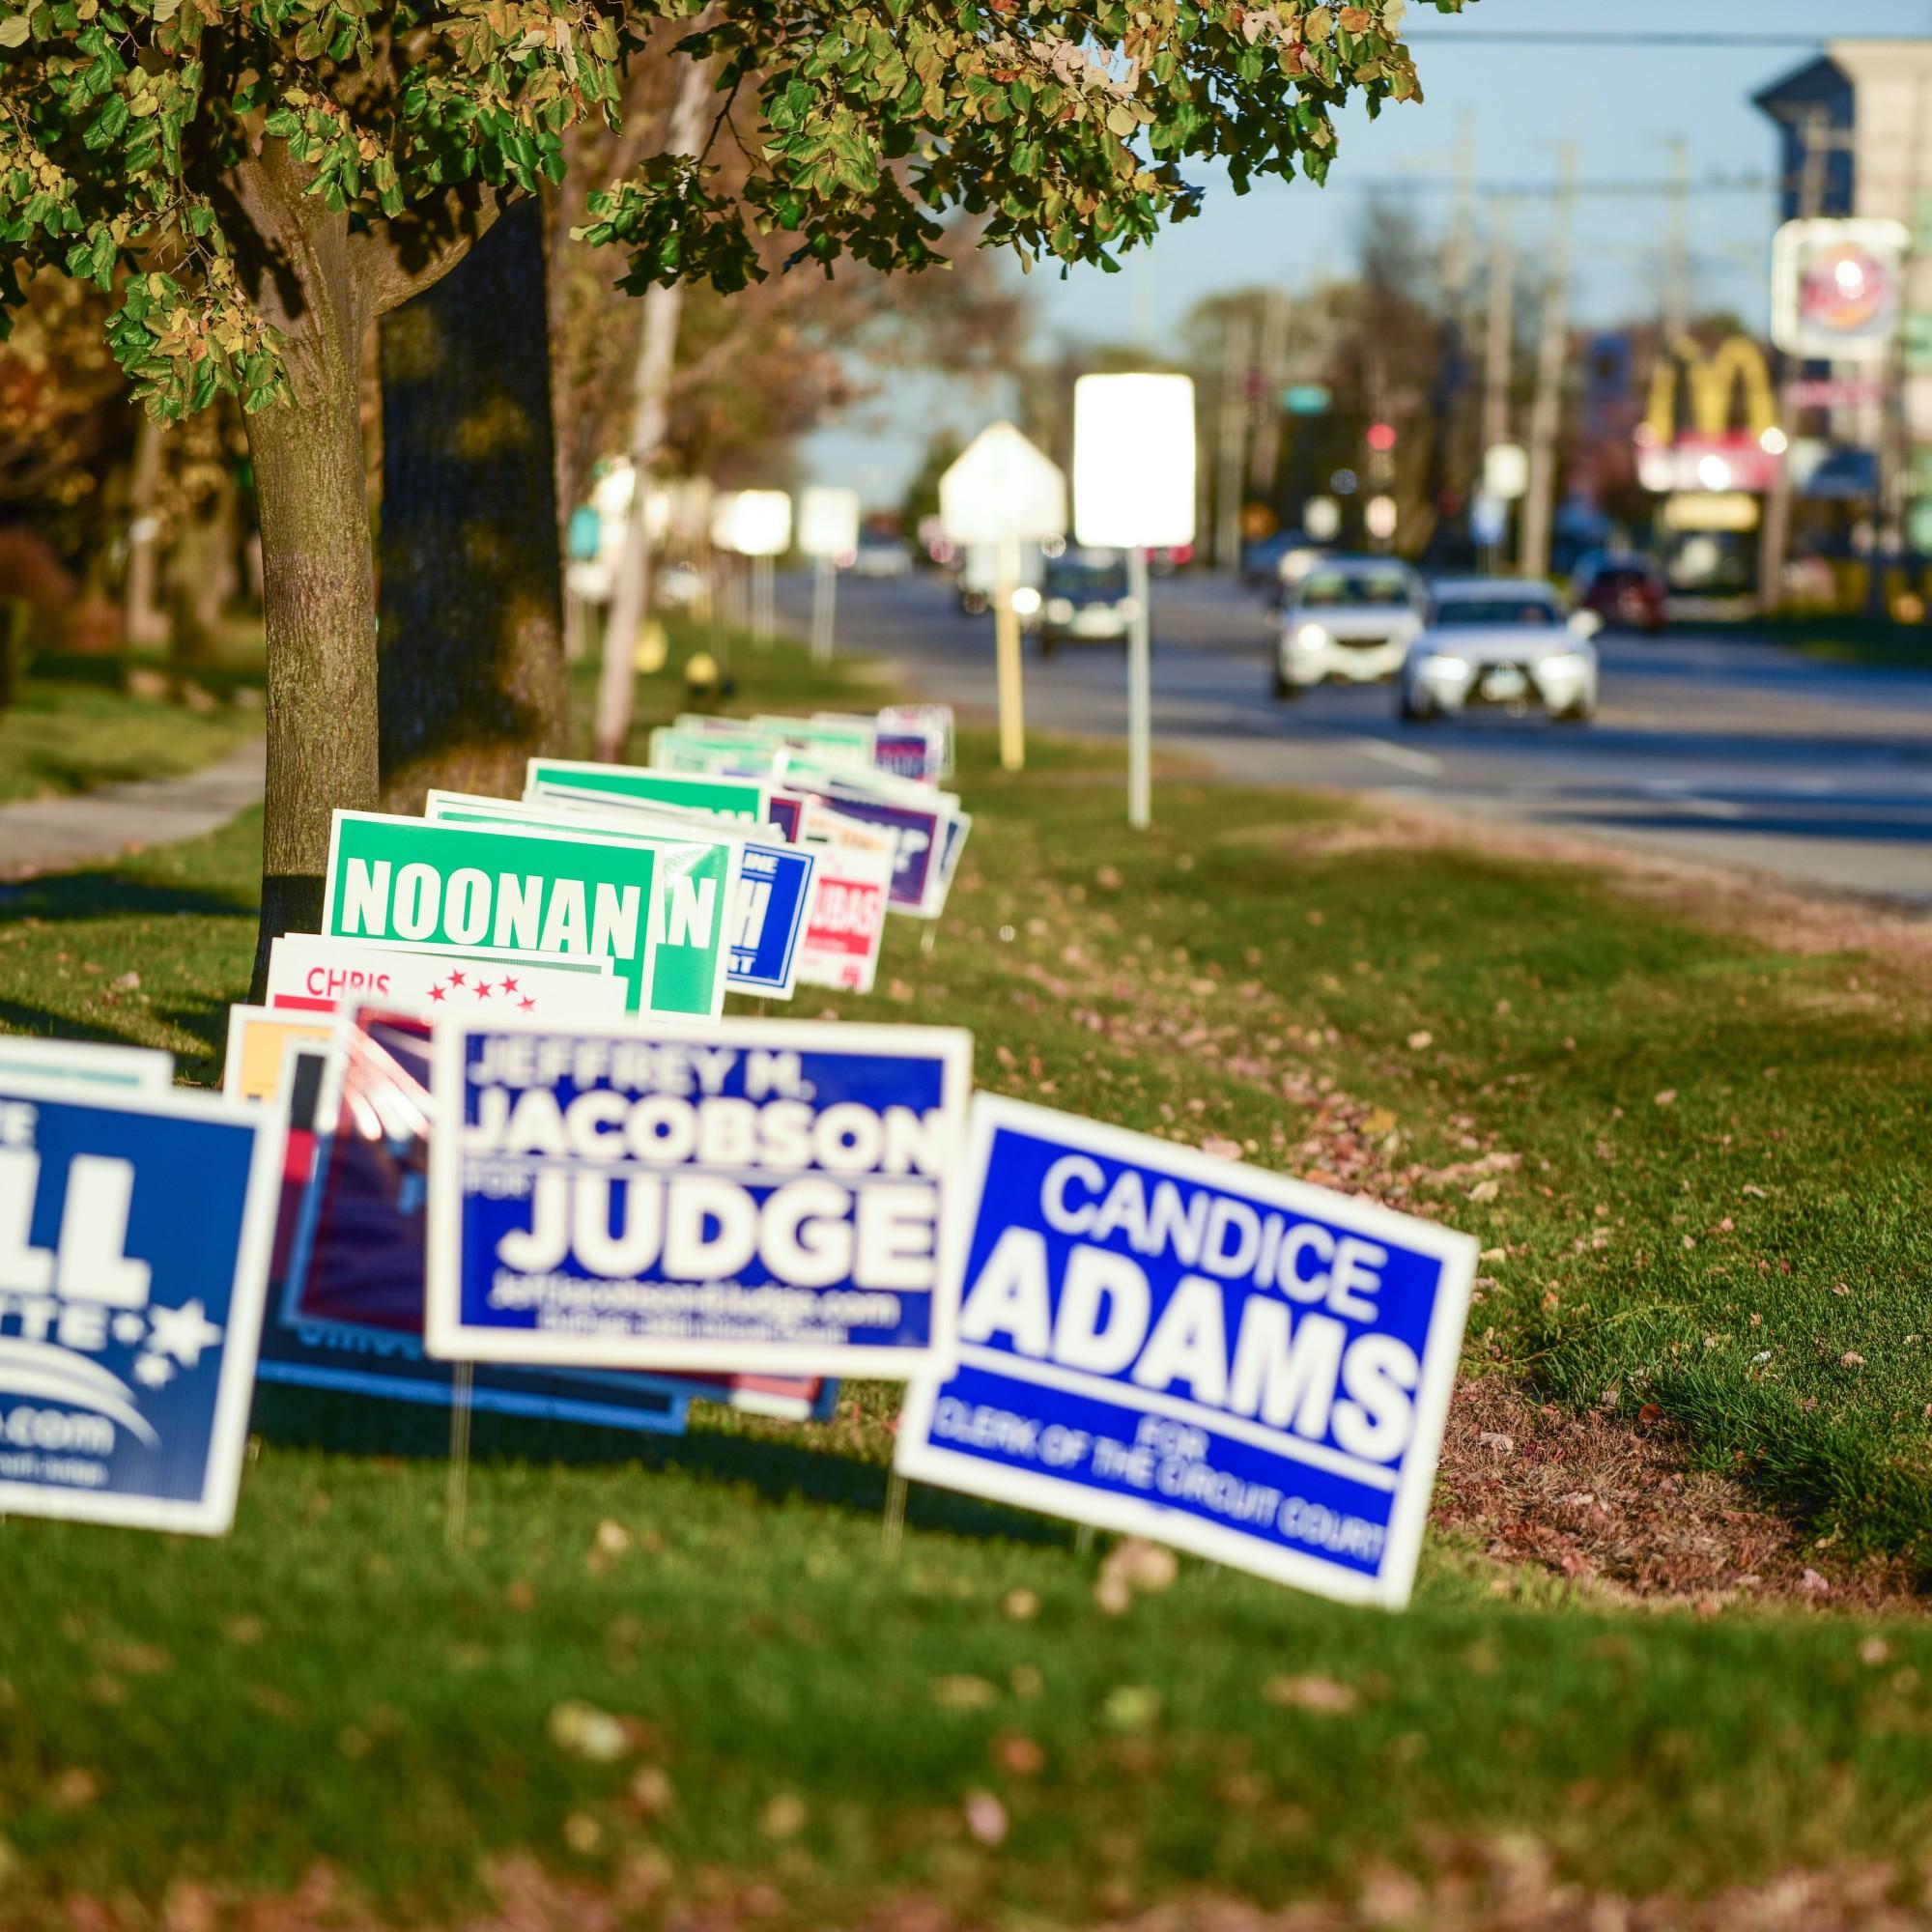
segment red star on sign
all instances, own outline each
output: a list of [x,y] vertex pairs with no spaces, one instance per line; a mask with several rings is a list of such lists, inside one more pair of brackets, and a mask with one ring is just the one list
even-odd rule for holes
[[473,989],[479,1002],[486,1001],[491,997],[491,988],[488,980],[480,979]]
[[526,997],[521,1000],[521,1010],[533,1010],[535,1004],[534,998]]
[[507,975],[501,983],[500,991],[507,996],[519,994],[521,990],[520,982]]
[[465,975],[462,971],[453,970],[450,977],[450,983],[452,987],[460,987],[467,983]]
[[440,1003],[445,999],[445,989],[440,982],[432,984],[429,990],[429,996],[433,1002]]

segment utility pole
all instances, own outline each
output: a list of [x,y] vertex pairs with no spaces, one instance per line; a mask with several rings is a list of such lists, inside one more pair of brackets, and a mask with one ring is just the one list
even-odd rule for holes
[[1272,289],[1266,295],[1262,323],[1258,393],[1253,396],[1253,430],[1249,460],[1249,491],[1253,497],[1272,503],[1281,449],[1282,392],[1285,384],[1289,313],[1287,298]]
[[1519,558],[1521,576],[1540,580],[1548,575],[1557,482],[1557,464],[1567,350],[1567,305],[1571,230],[1576,195],[1577,149],[1574,143],[1563,144],[1554,233],[1549,245],[1528,446],[1528,486],[1523,505]]
[[1219,446],[1214,554],[1218,567],[1238,572],[1240,565],[1240,521],[1248,409],[1247,384],[1253,351],[1253,327],[1248,316],[1230,312],[1224,325],[1222,368],[1219,388]]
[[[1482,409],[1477,468],[1480,487],[1489,450],[1510,439],[1510,388],[1514,363],[1515,298],[1513,254],[1510,234],[1511,203],[1500,199],[1492,205],[1485,334]],[[1487,541],[1482,548],[1482,567],[1485,575],[1496,574],[1501,545]]]
[[1671,162],[1671,184],[1668,202],[1666,252],[1662,310],[1662,354],[1671,355],[1689,330],[1690,320],[1689,233],[1690,185],[1688,142],[1681,136],[1670,136],[1665,144]]
[[[1775,615],[1783,602],[1783,577],[1789,547],[1794,487],[1791,445],[1796,441],[1796,384],[1802,377],[1802,361],[1786,353],[1782,358],[1778,415],[1787,444],[1765,502],[1758,559],[1758,605],[1761,614]],[[1829,156],[1838,137],[1830,126],[1829,110],[1819,104],[1805,107],[1794,120],[1800,146],[1798,214],[1801,219],[1815,219],[1822,213],[1826,195]]]

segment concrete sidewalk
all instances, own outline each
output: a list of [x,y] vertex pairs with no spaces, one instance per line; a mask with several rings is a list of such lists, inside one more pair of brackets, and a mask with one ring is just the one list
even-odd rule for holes
[[218,762],[184,777],[109,785],[82,794],[25,801],[0,807],[0,879],[14,879],[113,860],[130,849],[185,839],[214,830],[261,799],[264,784],[265,746],[259,739],[235,750]]

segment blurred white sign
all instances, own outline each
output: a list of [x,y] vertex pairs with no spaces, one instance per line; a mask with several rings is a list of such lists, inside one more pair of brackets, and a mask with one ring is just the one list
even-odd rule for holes
[[1193,383],[1185,376],[1154,374],[1091,375],[1076,381],[1074,396],[1074,497],[1076,537],[1082,546],[1149,549],[1192,544],[1195,533],[1195,415]]
[[719,547],[748,556],[777,556],[789,548],[791,533],[791,498],[783,491],[741,491],[717,497],[712,518],[712,542]]
[[1000,422],[983,429],[941,477],[939,485],[941,519],[946,536],[955,544],[1047,541],[1065,536],[1067,525],[1065,477],[1059,468],[1009,423]]
[[1485,453],[1482,494],[1507,501],[1521,498],[1527,493],[1529,469],[1527,452],[1520,443],[1504,442],[1491,445]]
[[850,557],[857,548],[862,499],[856,490],[832,486],[810,486],[802,491],[799,500],[797,546],[802,554],[815,558],[835,559]]
[[1888,356],[1900,327],[1903,291],[1902,262],[1911,239],[1903,223],[1880,219],[1809,219],[1787,222],[1779,228],[1774,242],[1772,335],[1776,347],[1798,357],[1837,361],[1875,361]]

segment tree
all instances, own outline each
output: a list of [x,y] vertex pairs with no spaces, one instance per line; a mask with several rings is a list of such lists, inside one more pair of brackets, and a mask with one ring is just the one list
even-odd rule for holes
[[[587,239],[625,254],[630,291],[701,278],[729,291],[761,274],[755,231],[795,237],[788,265],[921,269],[935,261],[947,210],[980,215],[988,244],[1104,265],[1198,203],[1182,164],[1219,157],[1239,189],[1259,175],[1327,172],[1338,106],[1357,89],[1373,108],[1419,92],[1399,30],[1404,0],[1310,6],[1303,0],[802,0],[783,8],[677,0],[621,6],[593,0],[31,0],[0,21],[0,307],[20,300],[19,270],[50,266],[120,291],[107,338],[153,413],[171,420],[231,391],[247,410],[262,537],[270,659],[263,936],[315,923],[331,810],[378,799],[376,611],[357,404],[369,325],[439,281],[512,203],[560,177],[572,125],[617,116],[624,67],[649,42],[712,65],[720,106],[699,154],[645,153],[626,176],[588,197]],[[715,194],[705,156],[723,138],[755,157],[741,192]]]

